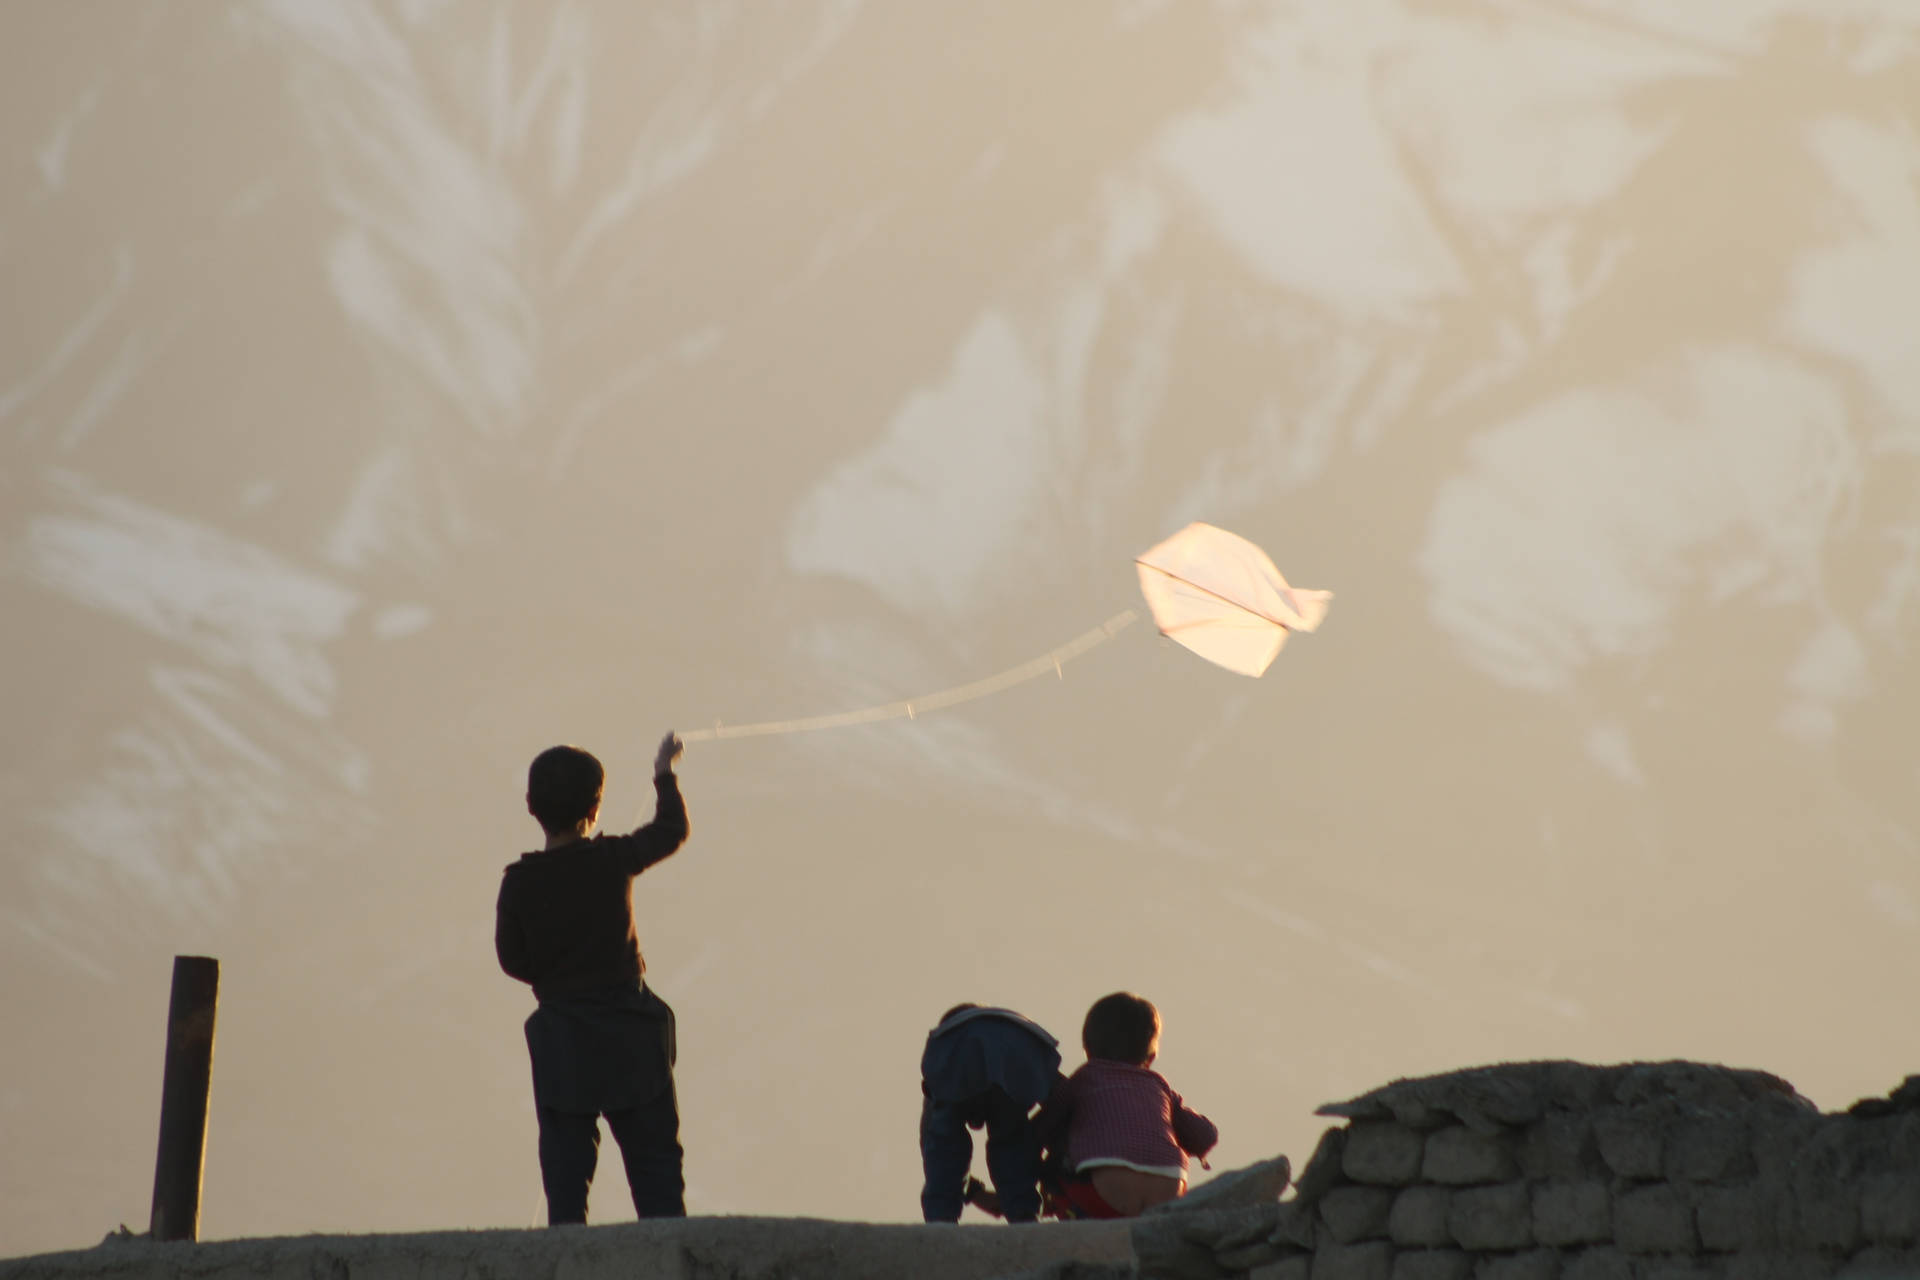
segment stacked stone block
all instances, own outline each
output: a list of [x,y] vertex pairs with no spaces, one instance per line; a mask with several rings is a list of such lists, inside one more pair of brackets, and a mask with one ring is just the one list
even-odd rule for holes
[[1525,1063],[1403,1081],[1321,1111],[1348,1122],[1326,1132],[1288,1200],[1190,1212],[1181,1208],[1138,1220],[1133,1237],[1139,1274],[1150,1280],[1786,1280],[1838,1277],[1920,1277],[1920,1079],[1840,1115],[1823,1116],[1785,1082],[1763,1073],[1687,1063],[1627,1064]]

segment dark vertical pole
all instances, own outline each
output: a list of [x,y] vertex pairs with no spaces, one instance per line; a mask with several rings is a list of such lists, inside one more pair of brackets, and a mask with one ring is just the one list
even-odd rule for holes
[[176,955],[172,975],[158,1149],[149,1236],[156,1241],[197,1240],[219,975],[217,958]]

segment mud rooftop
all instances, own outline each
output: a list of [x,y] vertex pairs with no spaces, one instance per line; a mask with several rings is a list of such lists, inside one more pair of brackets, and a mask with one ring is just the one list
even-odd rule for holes
[[1120,1280],[1704,1280],[1920,1277],[1920,1077],[1838,1114],[1823,1114],[1785,1082],[1765,1073],[1682,1062],[1601,1066],[1557,1062],[1501,1065],[1405,1081],[1320,1109],[1335,1120],[1294,1181],[1285,1156],[1217,1177],[1177,1204],[1130,1222],[1050,1224],[1030,1227],[889,1225],[769,1218],[707,1218],[579,1228],[291,1238],[159,1245],[115,1234],[93,1249],[0,1262],[0,1280],[160,1277],[200,1280],[463,1280],[467,1278],[767,1280]]

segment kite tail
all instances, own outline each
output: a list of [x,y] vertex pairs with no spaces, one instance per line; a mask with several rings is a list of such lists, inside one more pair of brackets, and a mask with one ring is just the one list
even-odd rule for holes
[[1094,628],[1040,656],[983,679],[917,697],[846,712],[805,718],[734,725],[715,722],[714,726],[680,733],[681,740],[686,743],[745,737],[783,735],[907,718],[961,704],[996,693],[1049,673],[1059,673],[1062,665],[1106,641],[1139,618],[1135,610],[1127,609]]

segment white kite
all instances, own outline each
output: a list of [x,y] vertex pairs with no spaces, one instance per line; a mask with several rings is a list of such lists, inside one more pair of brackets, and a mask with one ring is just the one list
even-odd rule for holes
[[[1278,654],[1290,631],[1314,631],[1327,613],[1331,592],[1290,587],[1264,551],[1242,537],[1204,523],[1193,523],[1143,554],[1136,560],[1141,588],[1160,632],[1208,660],[1244,676],[1259,677]],[[1101,644],[1139,618],[1131,608],[1045,654],[984,679],[917,697],[835,714],[747,724],[715,724],[680,735],[688,742],[738,737],[778,735],[912,717],[992,694],[1048,673],[1061,674],[1063,663]]]
[[1214,663],[1242,675],[1259,678],[1280,651],[1290,631],[1313,632],[1328,613],[1331,592],[1290,587],[1265,552],[1246,539],[1212,525],[1196,521],[1136,559],[1141,590],[1162,634]]

